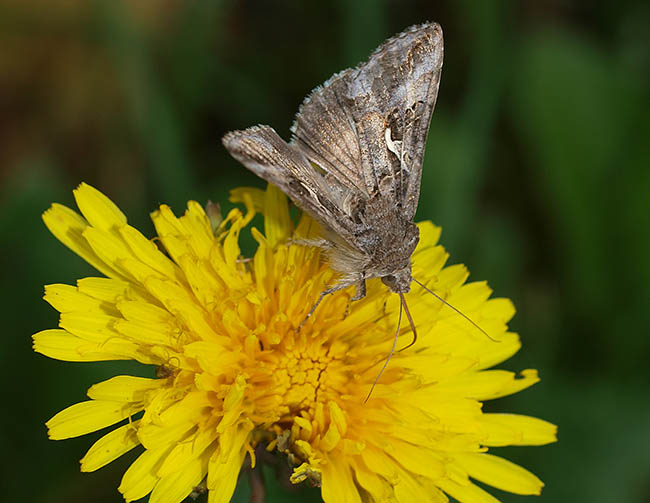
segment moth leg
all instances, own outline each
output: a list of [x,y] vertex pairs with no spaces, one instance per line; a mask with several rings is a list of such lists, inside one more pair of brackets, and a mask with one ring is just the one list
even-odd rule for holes
[[355,294],[351,299],[351,301],[354,301],[362,299],[366,296],[366,282],[364,277],[362,277],[356,284],[356,289]]
[[346,318],[350,311],[352,301],[353,302],[362,299],[366,296],[366,282],[363,276],[359,280],[355,285],[356,290],[355,291],[355,295],[351,298],[347,304],[345,314]]
[[315,311],[318,306],[327,295],[334,293],[338,291],[346,288],[351,285],[357,281],[343,281],[323,291],[304,319],[298,327],[298,332],[300,330]]

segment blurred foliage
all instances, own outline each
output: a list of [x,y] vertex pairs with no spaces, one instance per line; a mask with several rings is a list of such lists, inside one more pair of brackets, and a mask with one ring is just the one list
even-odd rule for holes
[[[512,297],[519,311],[511,326],[523,335],[523,351],[503,366],[510,369],[539,368],[543,382],[519,395],[485,404],[487,409],[528,413],[558,423],[561,441],[548,447],[503,449],[499,452],[533,470],[548,484],[540,498],[497,494],[504,502],[650,502],[650,336],[650,259],[650,118],[647,107],[650,102],[650,7],[643,1],[573,3],[567,0],[514,2],[361,0],[357,2],[233,1],[0,0],[0,222],[2,317],[6,325],[0,356],[5,405],[1,419],[2,485],[4,500],[43,502],[121,502],[116,487],[134,452],[93,474],[80,474],[76,462],[91,444],[93,435],[63,442],[48,442],[43,423],[57,411],[83,398],[88,386],[117,372],[151,372],[122,364],[75,364],[52,361],[30,352],[30,334],[57,325],[57,314],[41,300],[43,283],[72,282],[94,272],[47,233],[39,215],[53,201],[73,205],[71,190],[82,180],[93,184],[115,200],[138,228],[152,236],[148,213],[163,201],[181,212],[187,199],[225,201],[229,189],[240,184],[263,185],[227,155],[219,139],[227,131],[264,122],[285,136],[302,97],[333,73],[363,60],[382,40],[413,23],[436,19],[445,29],[445,67],[425,161],[419,219],[430,219],[444,227],[442,239],[454,261],[467,263],[474,279],[488,279],[498,296]],[[268,471],[269,501],[318,501],[318,491],[286,492]],[[244,474],[233,502],[248,501]]]

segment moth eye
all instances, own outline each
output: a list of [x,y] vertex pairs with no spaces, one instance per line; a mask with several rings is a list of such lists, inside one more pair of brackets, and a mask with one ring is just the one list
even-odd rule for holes
[[397,283],[397,279],[395,275],[390,274],[381,277],[381,281],[393,291],[396,287]]

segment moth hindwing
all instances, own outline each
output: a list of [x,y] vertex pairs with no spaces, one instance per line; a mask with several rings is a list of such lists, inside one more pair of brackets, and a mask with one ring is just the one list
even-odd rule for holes
[[333,269],[342,274],[337,284],[325,291],[324,295],[356,283],[358,299],[365,294],[365,279],[379,277],[395,293],[409,292],[411,280],[411,257],[420,236],[413,220],[418,203],[423,158],[427,134],[438,91],[443,58],[443,36],[439,24],[429,23],[412,27],[389,39],[373,52],[367,62],[338,73],[312,92],[301,105],[292,129],[292,139],[288,144],[270,126],[258,126],[225,134],[223,143],[232,155],[254,173],[283,190],[297,205],[320,223],[324,230],[322,245]]

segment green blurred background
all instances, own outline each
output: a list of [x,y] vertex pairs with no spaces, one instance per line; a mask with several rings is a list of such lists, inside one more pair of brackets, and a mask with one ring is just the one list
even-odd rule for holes
[[[163,201],[181,213],[187,199],[225,201],[230,187],[263,184],[227,155],[219,140],[226,131],[261,123],[272,125],[285,139],[301,98],[333,73],[362,61],[382,40],[417,22],[437,20],[445,31],[445,67],[427,148],[418,219],[430,219],[443,226],[442,241],[456,261],[469,265],[473,279],[488,279],[498,296],[512,297],[519,311],[511,326],[521,334],[525,347],[504,369],[539,368],[543,381],[525,393],[486,404],[486,410],[519,411],[558,423],[560,442],[549,446],[495,450],[536,472],[547,484],[540,498],[494,493],[505,502],[650,502],[650,231],[650,88],[650,9],[647,2],[493,1],[274,1],[0,1],[0,245],[3,336],[0,350],[4,411],[0,417],[1,487],[3,501],[60,502],[121,502],[116,486],[134,455],[128,455],[95,473],[80,474],[77,461],[98,435],[60,442],[47,441],[44,422],[61,409],[82,399],[89,385],[119,372],[147,373],[151,370],[112,364],[59,363],[31,352],[30,334],[57,325],[57,313],[41,300],[43,285],[93,275],[92,269],[53,239],[39,217],[52,201],[73,205],[72,189],[83,180],[99,188],[120,205],[134,225],[153,236],[147,214]],[[271,501],[318,501],[318,491],[282,493],[271,481]],[[247,501],[245,478],[233,501]]]

